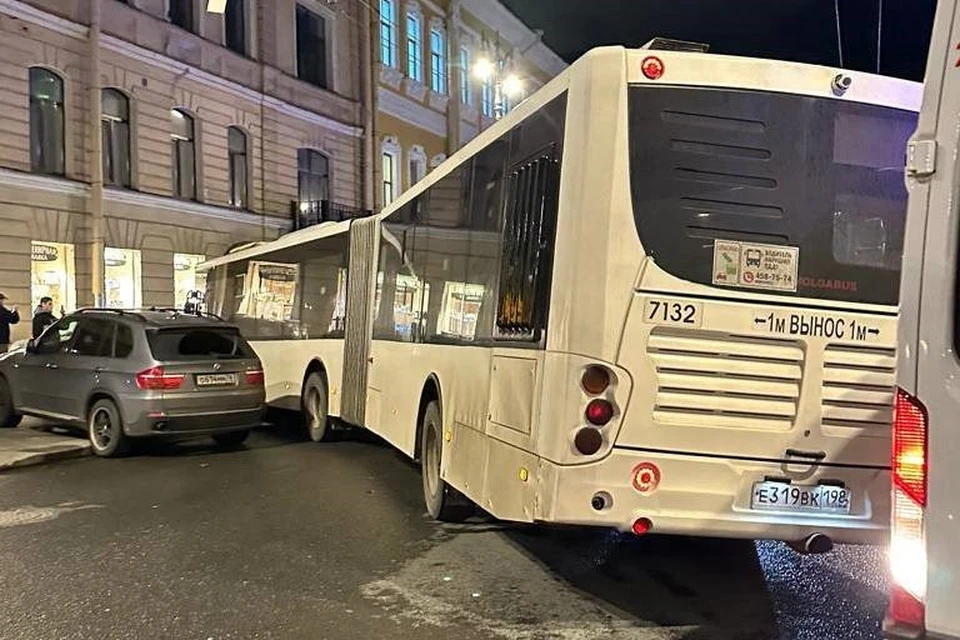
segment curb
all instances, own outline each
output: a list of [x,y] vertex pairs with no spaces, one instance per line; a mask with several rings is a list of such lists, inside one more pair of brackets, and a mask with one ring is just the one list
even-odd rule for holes
[[88,456],[92,454],[89,445],[77,447],[70,447],[62,449],[33,453],[6,464],[0,464],[0,473],[12,469],[20,468]]

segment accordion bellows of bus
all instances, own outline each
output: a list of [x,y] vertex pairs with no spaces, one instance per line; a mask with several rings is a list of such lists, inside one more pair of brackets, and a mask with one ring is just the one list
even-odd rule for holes
[[606,526],[626,531],[788,540],[804,551],[828,550],[833,542],[880,542],[887,533],[890,507],[889,457],[896,350],[896,318],[905,208],[903,149],[915,123],[921,88],[914,83],[825,67],[715,55],[699,50],[604,47],[589,52],[378,213],[368,218],[324,223],[208,262],[207,308],[241,325],[264,363],[269,403],[302,412],[310,436],[320,441],[341,423],[367,427],[422,464],[426,508],[436,519],[461,519],[478,507],[504,520]]

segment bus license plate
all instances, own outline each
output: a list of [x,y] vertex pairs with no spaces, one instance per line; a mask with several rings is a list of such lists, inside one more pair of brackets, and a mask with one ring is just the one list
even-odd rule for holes
[[763,481],[753,484],[751,508],[755,510],[809,512],[836,514],[850,514],[852,492],[849,488],[825,485],[797,485],[780,482]]
[[232,373],[230,374],[200,374],[196,376],[196,384],[198,387],[205,386],[222,386],[235,385],[237,382],[237,375]]

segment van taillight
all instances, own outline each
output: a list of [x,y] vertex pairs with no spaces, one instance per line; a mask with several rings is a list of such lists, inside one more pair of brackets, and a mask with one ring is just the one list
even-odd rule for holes
[[927,435],[928,423],[926,411],[920,401],[898,388],[895,403],[892,456],[892,524],[890,550],[890,562],[894,583],[887,617],[892,624],[923,628],[925,614],[924,603],[927,578],[927,563],[924,532],[924,510],[927,504],[928,439]]
[[174,390],[180,387],[185,377],[184,374],[167,373],[162,366],[158,366],[139,372],[135,377],[137,386],[143,390]]
[[262,370],[252,370],[245,372],[245,378],[247,385],[263,385],[264,381],[264,374]]

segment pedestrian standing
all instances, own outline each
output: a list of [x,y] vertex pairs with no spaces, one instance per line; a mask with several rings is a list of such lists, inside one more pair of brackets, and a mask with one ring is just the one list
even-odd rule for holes
[[16,306],[14,306],[9,309],[5,306],[7,298],[3,292],[0,292],[0,353],[5,353],[8,351],[10,342],[10,326],[19,323],[20,319]]
[[53,305],[53,300],[50,296],[45,296],[40,299],[40,303],[34,312],[32,323],[32,337],[35,339],[39,337],[47,327],[57,322],[57,317],[52,313]]

